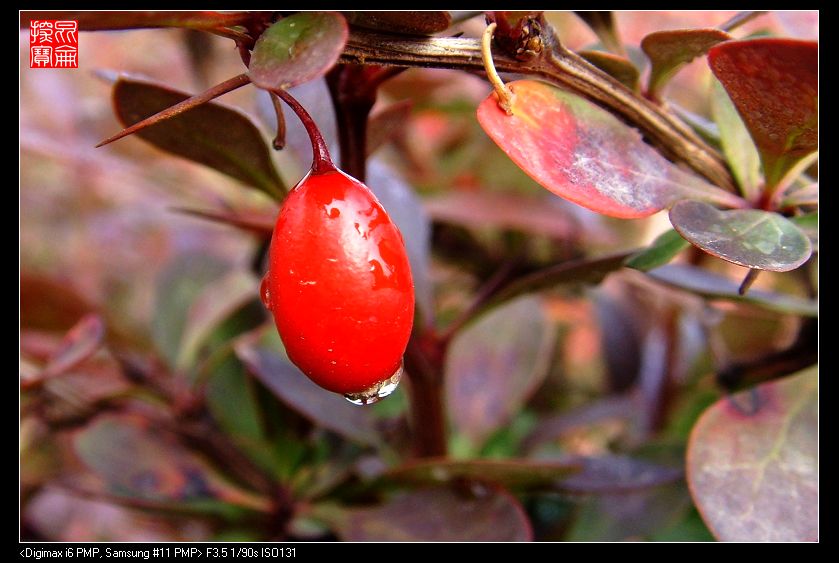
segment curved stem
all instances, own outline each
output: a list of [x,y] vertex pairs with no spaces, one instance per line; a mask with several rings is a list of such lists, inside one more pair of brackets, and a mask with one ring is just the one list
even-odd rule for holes
[[321,133],[316,124],[310,115],[303,107],[291,94],[285,90],[279,89],[272,89],[269,91],[275,94],[288,104],[302,122],[310,138],[312,144],[313,154],[312,173],[321,174],[336,170],[329,153],[327,145]]
[[275,150],[280,150],[284,148],[286,143],[286,124],[282,108],[279,97],[274,93],[269,92],[270,97],[276,116],[276,121],[277,125],[276,130],[276,134],[272,142],[272,145]]
[[498,25],[494,22],[488,25],[483,34],[482,38],[481,49],[482,59],[487,76],[495,91],[498,97],[498,104],[508,115],[512,115],[513,92],[504,84],[497,72],[493,63],[491,51],[491,44],[494,31]]

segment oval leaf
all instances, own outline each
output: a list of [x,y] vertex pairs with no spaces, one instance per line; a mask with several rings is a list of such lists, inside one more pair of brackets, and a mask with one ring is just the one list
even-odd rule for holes
[[736,206],[742,203],[739,199],[682,170],[668,161],[643,141],[640,134],[604,110],[579,97],[544,83],[522,80],[507,84],[515,93],[511,116],[500,108],[495,92],[483,101],[478,108],[478,120],[485,131],[525,172],[547,189],[558,195],[601,214],[624,218],[647,217],[689,194],[693,197],[710,198]]
[[652,66],[649,78],[648,89],[650,95],[655,96],[680,68],[697,57],[706,53],[710,48],[719,43],[732,39],[729,34],[721,30],[713,28],[691,29],[668,30],[655,32],[645,36],[641,43],[641,47],[651,61]]
[[348,39],[348,29],[346,21],[341,14],[333,12],[302,12],[282,19],[267,29],[257,41],[254,47],[249,67],[249,76],[254,84],[264,89],[285,89],[317,78],[325,74],[336,62]]
[[746,125],[761,155],[767,184],[773,187],[797,161],[818,148],[818,43],[788,39],[762,38],[724,43],[711,49],[708,58],[711,69],[728,93]]
[[686,240],[708,253],[733,263],[755,269],[775,271],[789,271],[802,265],[811,255],[812,247],[807,236],[789,220],[776,213],[759,210],[733,210],[721,211],[703,202],[687,200],[676,203],[670,210],[670,220],[673,225]]
[[[139,131],[135,134],[158,148],[176,155],[205,165],[274,196],[284,191],[284,186],[272,162],[268,147],[261,133],[248,116],[237,110],[212,102],[208,102],[176,116]],[[128,127],[190,97],[188,94],[162,86],[121,76],[114,85],[112,93],[115,113],[122,124]]]
[[553,353],[556,335],[554,326],[546,316],[540,298],[527,296],[495,309],[459,333],[452,342],[446,359],[445,372],[446,401],[452,426],[476,445],[515,415],[546,376]]
[[379,440],[370,411],[353,406],[340,395],[326,391],[315,384],[290,362],[278,353],[259,346],[255,343],[246,339],[238,342],[235,346],[236,355],[247,367],[254,376],[285,404],[311,421],[347,438],[366,444],[377,444]]
[[386,481],[401,484],[431,484],[466,479],[493,481],[506,487],[520,489],[550,488],[559,481],[581,470],[582,462],[572,461],[539,461],[524,459],[491,460],[487,459],[475,460],[442,460],[438,459],[413,462],[388,471],[382,478]]
[[428,35],[446,30],[451,24],[451,15],[445,11],[359,11],[357,12],[345,12],[346,17],[352,25],[364,28],[403,34]]
[[230,266],[218,257],[207,254],[187,254],[178,256],[160,273],[156,286],[156,301],[151,329],[153,341],[159,351],[172,367],[176,365],[184,336],[189,311],[193,303],[205,288],[224,276]]
[[475,484],[472,491],[457,491],[447,488],[422,489],[401,494],[374,508],[360,508],[332,510],[327,518],[339,534],[346,541],[532,541],[532,531],[523,507],[514,497],[505,491]]
[[713,118],[719,129],[721,146],[742,194],[750,201],[755,201],[759,195],[762,182],[760,166],[760,157],[749,133],[727,93],[717,79],[712,81],[711,110]]
[[144,420],[133,416],[104,415],[99,417],[75,436],[74,444],[76,452],[84,463],[105,481],[114,494],[136,498],[165,505],[174,505],[186,508],[207,506],[207,501],[220,501],[258,510],[267,510],[269,501],[242,490],[225,481],[203,462]]
[[725,541],[818,541],[818,368],[811,368],[795,376],[772,382],[718,401],[703,414],[692,431],[688,445],[687,476],[692,495],[707,525],[718,539]]

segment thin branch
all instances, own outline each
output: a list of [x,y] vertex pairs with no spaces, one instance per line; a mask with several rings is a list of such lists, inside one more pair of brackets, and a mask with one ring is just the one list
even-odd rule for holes
[[[493,59],[497,71],[535,76],[576,93],[616,114],[629,124],[637,127],[669,158],[683,162],[718,186],[734,191],[734,183],[722,157],[687,126],[664,108],[658,107],[639,96],[577,55],[560,46],[557,41],[551,55],[522,62],[504,53],[494,54]],[[339,61],[345,63],[389,65],[450,69],[484,72],[480,40],[471,38],[421,38],[379,34],[362,30],[353,30]]]
[[321,133],[312,117],[305,109],[287,90],[277,89],[268,91],[275,94],[288,104],[302,122],[310,138],[313,151],[313,156],[312,171],[319,174],[334,170],[335,168],[328,150],[328,147]]
[[767,14],[767,11],[742,11],[737,14],[719,26],[722,31],[729,32],[759,16]]

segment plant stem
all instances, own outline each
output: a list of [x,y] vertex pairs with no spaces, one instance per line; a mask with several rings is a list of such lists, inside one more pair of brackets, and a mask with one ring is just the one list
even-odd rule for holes
[[327,145],[320,131],[311,116],[295,98],[285,90],[279,89],[273,89],[269,91],[278,96],[289,105],[296,114],[303,124],[310,138],[313,151],[312,173],[321,174],[336,170],[329,153]]
[[722,31],[729,32],[757,17],[767,14],[767,11],[742,11],[737,14],[719,26]]
[[445,415],[443,393],[443,376],[442,372],[445,344],[427,331],[418,337],[416,331],[409,342],[405,357],[406,373],[409,377],[410,423],[412,431],[414,455],[418,457],[428,457],[445,456],[447,451]]
[[[522,62],[505,53],[494,54],[493,59],[497,71],[532,75],[572,91],[607,109],[643,132],[665,156],[685,163],[718,186],[734,191],[734,182],[719,153],[709,146],[674,115],[641,97],[564,47],[556,40],[548,56]],[[480,40],[468,38],[412,38],[381,34],[360,30],[353,30],[339,61],[347,63],[391,65],[483,71]]]
[[276,134],[272,142],[272,145],[275,150],[280,150],[284,148],[286,143],[286,124],[282,107],[279,97],[274,92],[269,93],[276,116],[276,121],[277,125],[276,130]]
[[343,170],[360,181],[365,183],[366,175],[366,162],[367,126],[369,114],[375,102],[377,89],[368,85],[366,81],[368,67],[362,66],[338,64],[325,76],[335,111],[339,139],[340,163]]
[[487,77],[495,90],[497,96],[499,105],[508,115],[512,115],[512,106],[514,94],[503,82],[499,76],[493,64],[491,49],[491,44],[494,31],[498,25],[493,21],[486,28],[482,36],[481,48],[483,63]]

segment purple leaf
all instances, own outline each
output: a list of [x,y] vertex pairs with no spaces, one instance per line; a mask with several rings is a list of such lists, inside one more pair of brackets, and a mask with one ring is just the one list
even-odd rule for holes
[[248,74],[255,85],[267,89],[286,89],[322,76],[335,64],[348,38],[348,29],[346,21],[341,14],[333,12],[300,12],[282,19],[271,26],[260,36],[254,47]]
[[555,345],[556,328],[544,312],[541,300],[536,297],[523,297],[489,312],[457,334],[450,346],[445,367],[445,391],[450,421],[455,430],[468,438],[473,444],[478,445],[493,432],[506,423],[517,413],[546,376]]
[[724,541],[818,541],[818,375],[815,367],[781,380],[764,384],[718,401],[702,415],[691,433],[688,452],[688,480],[693,497],[706,523],[717,538]]
[[[267,145],[260,131],[246,115],[239,111],[214,102],[208,102],[137,132],[137,136],[163,150],[210,167],[274,196],[282,192],[285,188],[273,164]],[[112,94],[115,112],[121,123],[127,127],[191,97],[187,94],[164,86],[121,76],[114,85]]]

